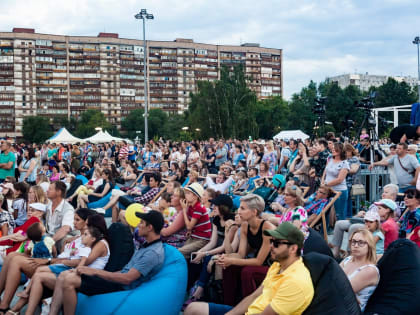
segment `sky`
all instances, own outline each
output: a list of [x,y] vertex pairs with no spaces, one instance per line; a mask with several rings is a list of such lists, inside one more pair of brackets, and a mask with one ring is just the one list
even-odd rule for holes
[[320,1],[294,0],[149,0],[142,1],[128,0],[73,0],[69,1],[45,0],[0,0],[0,31],[11,31],[13,27],[24,27],[35,28],[35,32],[51,34],[95,36],[101,31],[118,33],[121,38],[142,39],[142,31],[140,21],[134,19],[134,15],[143,8],[154,14],[155,20],[147,22],[147,39],[172,41],[176,38],[192,38],[196,42],[218,44],[239,45],[246,42],[259,43],[262,47],[279,48],[283,49],[283,68],[284,98],[289,99],[293,93],[297,93],[312,80],[319,83],[327,77],[347,73],[365,73],[385,75],[409,75],[417,78],[417,48],[412,42],[415,36],[420,36],[420,0],[414,0],[324,0]]

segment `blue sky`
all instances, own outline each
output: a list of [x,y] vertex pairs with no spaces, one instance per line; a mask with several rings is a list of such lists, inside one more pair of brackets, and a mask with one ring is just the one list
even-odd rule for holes
[[420,35],[420,0],[370,0],[360,1],[340,0],[307,1],[277,0],[243,1],[209,0],[155,0],[151,1],[117,0],[73,0],[69,1],[35,0],[0,0],[0,31],[10,31],[14,27],[28,27],[35,28],[36,32],[69,35],[84,35],[95,36],[102,31],[119,33],[120,37],[129,38],[140,38],[141,30],[139,22],[134,19],[134,15],[142,8],[146,8],[155,15],[155,19],[147,25],[147,38],[155,40],[173,40],[178,37],[193,38],[195,42],[238,45],[245,42],[258,42],[263,47],[283,48],[284,82],[284,97],[287,99],[312,80],[319,82],[330,76],[346,73],[362,73],[417,76],[417,60],[416,47],[411,43],[415,36]]

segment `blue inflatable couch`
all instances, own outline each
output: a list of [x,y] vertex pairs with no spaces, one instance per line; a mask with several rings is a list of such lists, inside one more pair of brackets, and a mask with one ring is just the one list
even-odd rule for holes
[[158,315],[178,315],[183,305],[187,282],[187,267],[185,259],[179,251],[174,247],[164,244],[165,252],[165,256],[164,265],[161,271],[149,281],[142,284],[137,289],[92,296],[87,296],[79,293],[76,314],[81,315],[101,314],[102,315],[110,314],[121,315],[133,314]]
[[[110,190],[106,195],[99,200],[94,202],[88,203],[87,206],[88,208],[93,209],[98,208],[102,208],[110,201],[112,193],[112,190]],[[107,209],[105,213],[105,217],[111,217],[112,215],[112,209]],[[121,189],[117,186],[113,186],[115,187],[112,189],[117,189],[117,190]]]

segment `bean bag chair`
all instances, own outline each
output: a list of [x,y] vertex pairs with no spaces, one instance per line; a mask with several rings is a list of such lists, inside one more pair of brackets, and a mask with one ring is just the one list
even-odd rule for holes
[[85,176],[78,174],[77,176],[76,174],[76,179],[77,179],[81,180],[83,185],[85,185],[88,181],[88,180]]
[[[111,189],[104,197],[97,201],[93,202],[87,204],[88,208],[94,209],[97,208],[102,208],[108,203],[111,198],[112,191]],[[112,215],[112,209],[107,209],[105,213],[105,217],[111,217]],[[118,190],[120,189],[117,185],[113,188]]]
[[332,257],[333,259],[333,255],[331,250],[320,233],[311,228],[308,228],[309,232],[309,237],[305,240],[303,248],[303,254],[305,255],[314,252]]
[[355,315],[361,314],[361,311],[350,283],[346,275],[342,269],[332,257],[314,252],[312,252],[303,256],[303,262],[310,272],[314,288],[314,296],[311,303],[303,313],[304,314],[318,314],[322,315],[329,314],[334,315],[338,314]]
[[76,314],[81,315],[102,314],[100,315],[112,314],[116,315],[141,314],[178,315],[183,303],[186,290],[187,278],[187,268],[185,259],[177,249],[164,243],[165,253],[164,265],[160,272],[148,281],[142,284],[136,289],[99,295],[89,297],[79,293]]
[[385,253],[379,261],[377,265],[380,272],[380,279],[379,284],[367,303],[364,314],[384,314],[391,315],[402,314],[406,315],[415,314],[419,314],[420,308],[420,250],[415,243],[405,239],[400,239],[391,243]]

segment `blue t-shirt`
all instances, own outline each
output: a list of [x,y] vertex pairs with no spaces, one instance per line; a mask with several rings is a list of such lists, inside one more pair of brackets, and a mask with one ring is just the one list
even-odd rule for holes
[[133,289],[137,287],[144,282],[148,281],[150,278],[159,272],[163,265],[164,259],[164,250],[162,242],[159,240],[145,245],[139,249],[135,250],[134,254],[126,266],[122,269],[121,273],[127,273],[130,269],[134,268],[141,273],[140,277],[132,282],[128,285],[123,285],[124,289],[129,290]]
[[385,237],[381,230],[377,230],[371,234],[374,236],[378,236],[379,238],[378,242],[376,244],[376,254],[383,254],[384,252],[384,241]]

